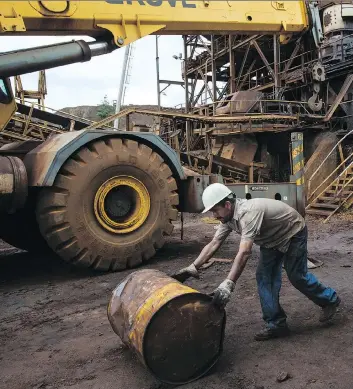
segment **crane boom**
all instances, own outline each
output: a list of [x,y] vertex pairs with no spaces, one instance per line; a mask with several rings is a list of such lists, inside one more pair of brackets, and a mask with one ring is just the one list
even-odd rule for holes
[[76,41],[26,49],[0,54],[0,73],[1,77],[10,77],[20,75],[37,71],[49,69],[78,62],[83,62],[90,61],[92,57],[110,53],[115,47],[105,42],[86,42],[82,40]]
[[256,32],[286,34],[297,33],[307,29],[309,24],[306,4],[305,0],[264,1],[222,0],[106,0],[104,1],[1,1],[0,10],[0,34],[13,35],[88,35],[97,39],[112,40],[117,47],[121,47],[150,34],[204,34],[221,33],[230,34],[234,33],[249,34]]

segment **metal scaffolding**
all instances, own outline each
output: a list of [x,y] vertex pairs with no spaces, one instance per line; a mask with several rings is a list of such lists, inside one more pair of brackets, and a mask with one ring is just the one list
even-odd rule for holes
[[[129,78],[131,74],[131,70],[133,54],[134,46],[132,43],[125,47],[123,66],[120,81],[117,101],[115,111],[116,113],[120,112],[122,106],[124,102],[125,95],[127,86],[129,82]],[[119,128],[119,117],[114,122],[114,127],[117,131]]]
[[[281,35],[192,35],[184,36],[184,66],[182,71],[185,88],[185,102],[186,112],[208,117],[243,116],[249,118],[242,123],[195,123],[189,120],[182,126],[183,139],[181,141],[189,160],[198,155],[207,160],[223,157],[238,162],[246,160],[247,167],[259,163],[266,167],[262,169],[263,175],[272,180],[288,180],[291,173],[290,131],[304,130],[304,143],[312,142],[314,135],[324,131],[337,131],[343,133],[353,129],[352,81],[350,75],[353,62],[353,23],[343,15],[350,13],[351,5],[347,4],[321,1],[318,8],[312,11],[315,18],[314,29],[284,41]],[[289,126],[280,119],[284,116],[297,116],[300,126]],[[272,114],[279,119],[269,121],[265,118]],[[250,117],[255,115],[264,120],[255,122]],[[246,147],[249,155],[240,152]],[[288,131],[274,136],[277,131]],[[246,144],[253,144],[250,148]]]

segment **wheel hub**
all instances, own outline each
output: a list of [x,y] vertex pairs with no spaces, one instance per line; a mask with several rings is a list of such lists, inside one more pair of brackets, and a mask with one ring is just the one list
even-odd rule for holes
[[144,223],[148,216],[150,209],[150,198],[149,193],[143,183],[134,177],[130,176],[117,176],[111,178],[102,184],[97,190],[94,201],[94,209],[95,215],[100,225],[109,231],[118,234],[123,234],[131,232],[137,229]]

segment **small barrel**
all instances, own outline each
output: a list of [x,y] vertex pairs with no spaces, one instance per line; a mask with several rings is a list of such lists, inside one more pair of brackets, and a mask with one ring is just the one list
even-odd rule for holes
[[222,348],[226,316],[224,311],[212,304],[210,297],[182,284],[159,271],[153,270],[141,270],[131,274],[114,289],[108,308],[108,318],[115,333],[119,335],[123,342],[136,352],[139,358],[155,377],[163,382],[171,384],[180,384],[190,382],[204,375],[216,362],[221,354]]

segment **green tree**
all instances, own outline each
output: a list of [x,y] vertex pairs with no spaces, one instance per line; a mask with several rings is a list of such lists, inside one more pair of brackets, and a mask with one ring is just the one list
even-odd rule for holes
[[98,105],[97,115],[100,119],[104,119],[114,114],[115,112],[115,105],[109,102],[107,95],[105,95],[103,100],[100,105]]

